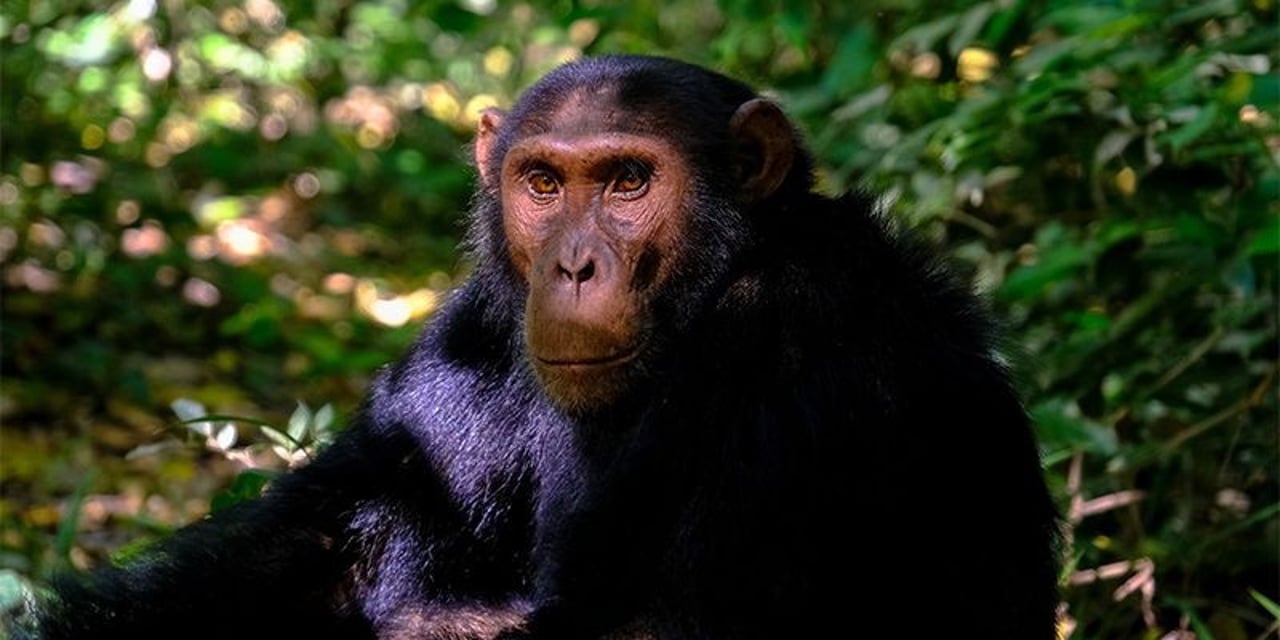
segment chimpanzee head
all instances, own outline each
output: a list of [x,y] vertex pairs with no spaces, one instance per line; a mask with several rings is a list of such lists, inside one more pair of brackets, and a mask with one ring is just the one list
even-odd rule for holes
[[751,239],[750,217],[765,204],[810,189],[809,161],[798,145],[794,128],[778,108],[742,84],[718,74],[671,60],[636,56],[590,58],[561,66],[528,90],[509,113],[489,109],[481,115],[474,151],[481,180],[477,242],[481,257],[501,262],[526,295],[523,326],[527,357],[549,397],[568,412],[606,407],[646,376],[660,371],[660,346],[694,322],[734,260]]

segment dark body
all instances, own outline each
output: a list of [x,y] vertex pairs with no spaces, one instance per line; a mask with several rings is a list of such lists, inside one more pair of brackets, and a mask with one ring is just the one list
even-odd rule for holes
[[[481,176],[469,243],[478,265],[402,361],[380,374],[356,423],[310,465],[275,482],[265,497],[186,528],[132,565],[62,580],[42,619],[46,637],[298,637],[777,638],[878,636],[923,637],[962,630],[991,638],[1054,638],[1056,521],[1025,414],[993,352],[992,324],[973,297],[909,236],[891,230],[862,195],[832,200],[811,192],[810,164],[785,118],[739,83],[681,63],[653,58],[613,57],[584,60],[556,71],[530,90],[509,114],[486,114],[476,149]],[[580,199],[577,184],[632,151],[647,164]],[[636,218],[601,222],[616,191],[618,208],[656,200]],[[530,170],[510,158],[539,157]]]

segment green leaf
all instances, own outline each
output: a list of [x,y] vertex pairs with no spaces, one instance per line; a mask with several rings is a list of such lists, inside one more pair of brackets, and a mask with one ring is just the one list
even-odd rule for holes
[[[1024,14],[1030,0],[1016,0],[1013,5],[997,13],[993,19],[989,21],[987,29],[984,36],[988,43],[995,47],[1001,44],[1011,29]],[[1004,2],[999,4],[1007,6]]]
[[796,47],[806,47],[811,34],[812,12],[802,3],[788,4],[786,9],[778,17],[777,23],[780,31],[788,43]]
[[1085,2],[1078,3],[1064,2],[1056,5],[1035,23],[1038,28],[1057,28],[1069,34],[1090,34],[1109,22],[1126,17],[1128,11],[1113,3]]
[[1092,253],[1084,248],[1076,245],[1064,245],[1055,248],[1038,259],[1035,263],[1017,268],[1002,283],[997,293],[1002,299],[1011,300],[1025,299],[1034,297],[1046,287],[1053,283],[1071,278],[1077,272],[1092,261]]
[[259,427],[272,427],[272,423],[255,418],[225,414],[205,414],[195,418],[183,421],[182,424],[204,423],[217,422],[234,422],[252,425]]
[[[1065,58],[1070,58],[1081,49],[1083,40],[1080,36],[1071,36],[1059,40],[1036,46],[1014,62],[1013,70],[1016,75],[1029,77],[1033,77],[1043,73],[1053,65]],[[1065,79],[1072,79],[1069,75]]]
[[217,494],[212,498],[210,508],[211,512],[216,513],[237,504],[260,497],[265,487],[278,475],[269,471],[258,469],[248,469],[238,474],[226,490]]
[[1221,227],[1198,215],[1184,213],[1178,215],[1174,223],[1174,228],[1177,232],[1179,238],[1202,246],[1215,247],[1223,246],[1231,239]]
[[1256,105],[1275,105],[1280,99],[1280,74],[1269,74],[1251,77],[1251,86],[1248,101]]
[[1129,129],[1117,129],[1108,133],[1096,147],[1094,155],[1094,163],[1100,166],[1119,156],[1130,143],[1138,136],[1139,132]]
[[822,79],[822,85],[826,93],[831,96],[840,97],[851,95],[866,86],[871,79],[871,71],[877,58],[875,50],[875,33],[868,24],[862,23],[848,33],[842,38],[830,65]]
[[221,197],[211,199],[200,204],[196,209],[195,216],[200,223],[208,227],[215,227],[220,223],[237,219],[243,216],[246,212],[245,204],[241,198],[235,197]]
[[1260,230],[1246,249],[1246,256],[1259,256],[1280,253],[1280,217],[1272,216],[1268,224]]
[[1135,237],[1143,231],[1143,227],[1131,219],[1119,218],[1113,218],[1105,221],[1096,235],[1096,240],[1101,250],[1105,250]]
[[937,42],[954,30],[960,18],[956,15],[948,15],[930,22],[912,27],[893,40],[889,46],[889,50],[904,50],[915,53],[932,50]]
[[76,67],[85,67],[104,64],[116,55],[122,40],[117,20],[105,13],[97,13],[88,16],[77,23],[71,23],[75,26],[68,31],[52,30],[47,41],[42,47],[50,57]]
[[1114,430],[1083,416],[1078,406],[1074,401],[1059,397],[1049,399],[1033,407],[1030,412],[1038,434],[1045,442],[1066,444],[1085,451],[1109,457],[1115,455],[1119,449],[1118,440]]
[[994,2],[984,2],[969,9],[960,19],[958,26],[951,36],[948,42],[948,51],[952,57],[958,56],[960,52],[971,44],[978,33],[987,23],[991,16],[995,12],[996,6]]
[[451,2],[441,3],[433,13],[432,19],[440,25],[445,30],[464,34],[473,32],[485,21],[485,17],[464,9]]
[[1269,614],[1278,621],[1280,621],[1280,605],[1256,590],[1249,588],[1248,591],[1251,597],[1266,609]]
[[1212,102],[1203,107],[1192,107],[1198,110],[1196,115],[1186,124],[1159,137],[1160,141],[1167,144],[1177,151],[1182,149],[1210,131],[1217,122],[1220,111],[1219,105]]
[[290,452],[296,451],[297,449],[301,448],[301,444],[286,434],[272,427],[262,426],[258,428],[268,439]]
[[1169,16],[1165,22],[1166,27],[1176,26],[1194,22],[1199,22],[1209,18],[1234,16],[1240,13],[1242,9],[1238,0],[1207,0],[1192,4],[1189,8],[1175,12]]

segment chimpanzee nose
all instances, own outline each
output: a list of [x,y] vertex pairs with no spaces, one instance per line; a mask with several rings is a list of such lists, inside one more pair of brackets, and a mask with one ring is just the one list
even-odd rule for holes
[[578,286],[594,277],[596,271],[596,263],[592,250],[579,245],[573,247],[570,251],[562,253],[558,260],[557,267],[559,276]]

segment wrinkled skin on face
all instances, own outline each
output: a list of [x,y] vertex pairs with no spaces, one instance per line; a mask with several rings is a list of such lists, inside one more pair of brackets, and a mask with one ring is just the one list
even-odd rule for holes
[[[482,114],[474,152],[483,183],[499,195],[510,263],[527,284],[524,335],[529,360],[548,395],[565,410],[580,411],[605,407],[641,379],[650,347],[653,296],[670,284],[683,245],[682,236],[693,213],[694,168],[678,142],[631,126],[634,119],[610,92],[583,90],[567,98],[535,128],[518,136],[500,159],[489,156],[501,127],[522,125],[506,122],[504,113],[491,109]],[[778,187],[791,167],[793,134],[785,117],[773,104],[758,99],[742,104],[729,124],[737,148],[733,166],[741,191],[735,197],[744,204],[766,197]]]

